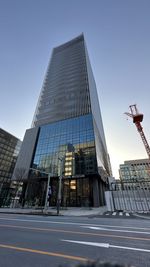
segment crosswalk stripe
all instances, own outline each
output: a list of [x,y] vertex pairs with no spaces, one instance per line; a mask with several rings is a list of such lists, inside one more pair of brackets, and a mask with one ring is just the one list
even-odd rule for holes
[[120,212],[116,211],[118,212],[115,211],[113,212],[106,213],[103,215],[110,216],[117,216],[117,215],[121,216],[125,216],[129,217],[131,215],[127,212]]

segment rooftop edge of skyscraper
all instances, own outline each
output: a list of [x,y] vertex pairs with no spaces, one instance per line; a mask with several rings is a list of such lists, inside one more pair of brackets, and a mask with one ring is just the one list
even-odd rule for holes
[[84,35],[82,32],[81,34],[71,39],[71,40],[64,43],[53,48],[53,50],[56,54],[56,52],[60,52],[61,50],[70,46],[73,44],[77,43],[81,41],[84,41]]

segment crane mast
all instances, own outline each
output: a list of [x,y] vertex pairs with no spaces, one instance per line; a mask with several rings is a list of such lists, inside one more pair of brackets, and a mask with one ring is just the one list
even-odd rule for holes
[[150,148],[144,133],[143,128],[141,125],[141,123],[143,120],[143,114],[139,113],[137,108],[136,105],[131,105],[129,106],[130,112],[129,114],[129,112],[125,112],[126,115],[132,118],[133,118],[133,123],[135,124],[138,131],[140,135],[144,145],[149,158],[150,160]]

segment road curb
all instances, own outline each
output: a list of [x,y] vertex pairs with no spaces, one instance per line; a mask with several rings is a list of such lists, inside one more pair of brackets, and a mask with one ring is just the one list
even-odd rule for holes
[[150,220],[150,216],[148,217],[134,213],[133,214],[134,216],[140,218]]
[[[11,214],[26,215],[36,215],[51,216],[59,216],[57,214],[53,213],[47,213],[49,214],[45,213],[40,212],[42,213],[38,212],[40,213],[34,212],[29,212],[25,213],[21,212],[0,212],[0,214]],[[62,216],[61,213],[60,216]]]

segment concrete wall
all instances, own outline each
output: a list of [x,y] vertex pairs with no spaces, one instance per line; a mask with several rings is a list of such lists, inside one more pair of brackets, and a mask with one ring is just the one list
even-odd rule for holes
[[107,209],[109,211],[114,211],[114,208],[112,196],[112,192],[110,191],[105,191],[105,197]]

